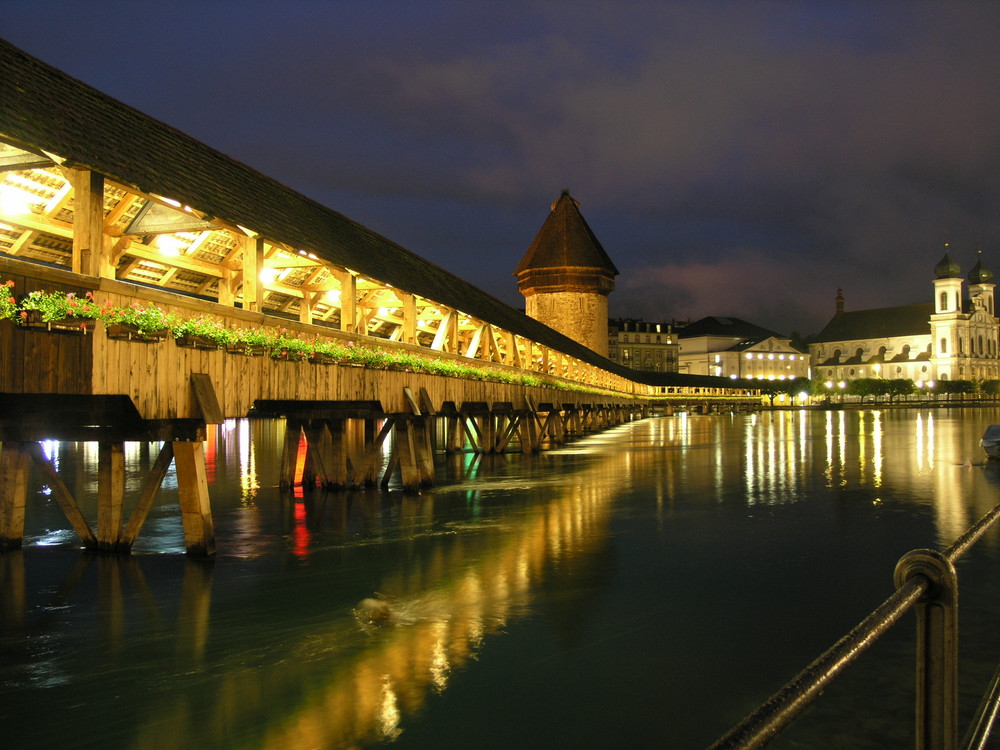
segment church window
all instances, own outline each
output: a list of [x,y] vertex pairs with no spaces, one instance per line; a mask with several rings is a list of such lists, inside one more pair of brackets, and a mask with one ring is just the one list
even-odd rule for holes
[[980,356],[983,356],[985,352],[984,348],[984,344],[982,335],[979,335],[978,339],[979,353]]
[[942,354],[946,354],[947,352],[946,340],[945,338],[941,338],[940,343],[940,353]]
[[948,307],[948,299],[947,292],[942,291],[940,295],[940,309],[943,313],[943,311],[947,311]]

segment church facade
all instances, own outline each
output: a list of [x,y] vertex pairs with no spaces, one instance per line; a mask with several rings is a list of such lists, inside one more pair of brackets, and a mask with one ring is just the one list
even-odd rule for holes
[[1000,356],[998,352],[1000,325],[995,310],[993,274],[983,266],[980,258],[964,279],[960,267],[947,252],[934,269],[933,302],[921,304],[845,312],[842,290],[838,290],[836,313],[809,347],[813,379],[819,382],[835,383],[862,378],[909,379],[920,385],[939,380],[1000,380]]

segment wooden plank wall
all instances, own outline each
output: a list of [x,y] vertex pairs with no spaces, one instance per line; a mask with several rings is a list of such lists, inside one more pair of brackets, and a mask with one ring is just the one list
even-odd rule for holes
[[[45,332],[21,328],[10,321],[0,321],[0,392],[85,394],[91,392],[93,364],[91,342],[88,337]],[[74,292],[81,295],[87,291],[63,279],[42,279],[18,273],[4,273],[0,283],[14,282],[11,292],[17,299],[35,290]],[[56,338],[58,346],[52,345]]]
[[[436,408],[449,401],[460,407],[465,402],[510,402],[516,410],[525,408],[528,395],[537,403],[572,399],[568,391],[348,366],[276,361],[266,356],[250,357],[218,350],[205,351],[180,347],[173,340],[151,343],[107,339],[101,323],[87,336],[30,331],[0,320],[0,392],[114,395],[129,395],[141,416],[147,419],[196,418],[200,416],[190,383],[192,373],[208,374],[226,417],[245,417],[256,399],[318,401],[379,401],[386,413],[405,413],[409,409],[402,392],[407,386],[414,394],[425,388]],[[36,289],[73,291],[81,296],[94,289],[96,302],[127,306],[135,301],[155,303],[164,310],[189,317],[200,314],[216,315],[233,327],[281,326],[308,338],[318,333],[347,342],[359,338],[341,332],[232,308],[153,289],[140,289],[131,284],[70,274],[57,269],[31,269],[32,277],[11,273],[10,263],[0,259],[0,282],[13,277],[15,297]],[[371,338],[370,345],[429,354],[422,349]],[[586,397],[601,403],[632,403],[634,396]],[[489,363],[490,368],[521,372],[503,365]],[[468,362],[465,358],[444,354],[440,357]]]

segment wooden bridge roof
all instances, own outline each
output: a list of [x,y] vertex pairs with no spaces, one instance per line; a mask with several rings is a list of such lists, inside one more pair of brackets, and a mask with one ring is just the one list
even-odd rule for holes
[[[0,38],[0,141],[54,160],[63,166],[89,169],[118,184],[148,195],[168,197],[193,208],[199,216],[253,231],[265,238],[311,254],[321,261],[342,267],[457,310],[609,371],[655,385],[675,385],[674,377],[634,371],[621,367],[386,238],[166,124],[148,116],[41,61]],[[698,384],[710,385],[708,377]]]

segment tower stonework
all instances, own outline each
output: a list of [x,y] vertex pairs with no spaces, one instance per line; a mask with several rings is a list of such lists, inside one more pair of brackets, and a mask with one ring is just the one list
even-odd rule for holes
[[526,314],[604,356],[608,357],[608,295],[614,288],[614,279],[618,271],[580,213],[579,204],[565,190],[551,206],[551,212],[514,272],[526,303]]

